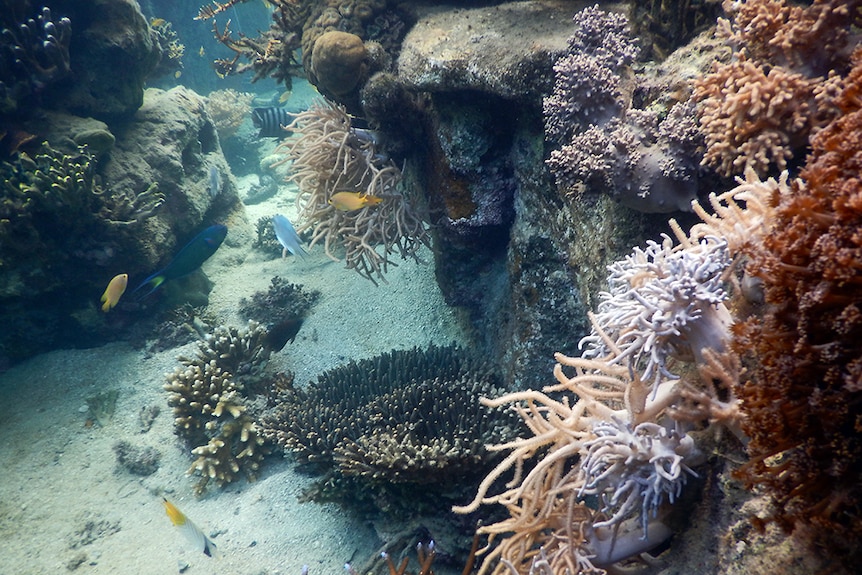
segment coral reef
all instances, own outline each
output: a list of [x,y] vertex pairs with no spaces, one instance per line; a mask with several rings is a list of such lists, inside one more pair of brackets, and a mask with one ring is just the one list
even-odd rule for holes
[[[404,260],[408,257],[418,260],[417,252],[422,245],[431,245],[425,226],[406,195],[401,190],[401,171],[392,159],[378,151],[374,133],[352,127],[350,117],[342,106],[319,100],[307,110],[298,114],[289,127],[294,135],[278,147],[285,157],[284,162],[292,161],[290,180],[296,182],[300,190],[297,199],[301,222],[296,229],[299,233],[312,228],[311,246],[323,241],[325,253],[335,261],[341,261],[332,251],[339,246],[343,248],[345,265],[376,284],[377,280],[385,281],[384,275],[390,265],[396,265],[391,256],[397,252]],[[350,211],[339,210],[330,203],[332,194],[344,192],[383,199],[381,203]]]
[[318,290],[305,291],[301,285],[288,282],[279,276],[272,278],[269,288],[264,292],[255,292],[250,299],[242,298],[239,303],[238,311],[243,317],[260,323],[265,326],[275,324],[289,317],[305,317],[319,299],[321,294]]
[[699,121],[707,143],[703,162],[726,175],[742,174],[749,165],[762,176],[772,169],[783,170],[806,149],[810,136],[836,116],[837,110],[832,100],[849,68],[849,57],[857,40],[852,30],[862,24],[862,4],[857,0],[816,0],[809,6],[792,6],[781,0],[751,0],[736,3],[726,0],[722,6],[733,18],[733,23],[721,19],[719,29],[736,49],[735,59],[727,63],[716,63],[712,71],[695,83],[694,96],[699,104]]
[[65,16],[54,21],[50,7],[44,6],[34,14],[29,13],[29,0],[4,0],[0,12],[0,105],[0,115],[11,114],[30,101],[31,97],[38,95],[47,85],[62,79],[71,73],[69,46],[71,36],[71,21]]
[[558,59],[554,65],[555,81],[552,94],[543,100],[546,138],[561,146],[552,151],[547,163],[559,186],[566,194],[579,193],[581,189],[603,191],[627,206],[645,212],[666,212],[688,209],[698,190],[697,171],[701,135],[691,118],[693,105],[690,101],[678,103],[663,113],[647,108],[638,109],[631,105],[631,88],[622,86],[627,69],[639,55],[625,15],[606,12],[594,6],[583,9],[574,16],[575,32],[568,41],[568,52]]
[[247,330],[219,327],[201,343],[195,358],[180,357],[181,366],[168,376],[164,389],[169,392],[168,402],[174,409],[175,432],[192,446],[191,453],[197,457],[187,473],[201,476],[195,489],[200,494],[212,480],[220,487],[236,480],[241,472],[249,479],[254,479],[264,457],[269,451],[246,401],[248,393],[263,386],[265,378],[264,369],[269,353],[264,345],[266,331],[254,322],[250,322]]
[[765,485],[776,503],[769,518],[786,528],[814,526],[809,534],[850,565],[862,545],[862,478],[859,406],[862,402],[862,316],[859,312],[862,259],[859,231],[862,220],[859,179],[862,132],[862,48],[856,48],[853,67],[835,101],[841,115],[811,137],[812,150],[799,178],[760,192],[774,212],[760,244],[753,246],[746,271],[761,282],[766,307],[737,330],[736,345],[752,364],[751,375],[738,388],[746,415],[742,427],[749,436],[751,460],[739,472],[747,485]]
[[[451,499],[455,486],[485,470],[493,457],[485,451],[484,445],[512,437],[515,421],[503,410],[481,407],[475,398],[482,395],[496,395],[501,391],[497,379],[488,368],[457,347],[432,347],[425,349],[397,350],[326,371],[304,389],[288,389],[278,397],[274,411],[261,419],[264,435],[295,455],[300,462],[311,464],[327,474],[318,483],[314,497],[367,504],[370,500],[379,511],[416,513],[423,509],[439,513],[439,498]],[[416,485],[423,485],[421,497],[416,490]]]
[[153,18],[150,23],[155,42],[159,47],[161,54],[158,64],[151,74],[152,79],[171,74],[177,79],[183,70],[182,59],[185,53],[185,47],[180,41],[177,33],[170,22],[160,18]]
[[207,98],[207,108],[219,137],[222,143],[236,134],[242,124],[249,116],[251,112],[251,104],[255,94],[242,92],[230,88],[211,92]]
[[145,220],[152,216],[165,199],[153,184],[137,193],[128,188],[118,191],[104,189],[96,172],[96,161],[85,147],[77,147],[68,153],[54,148],[45,141],[33,156],[19,151],[11,161],[0,164],[3,183],[0,192],[0,261],[4,269],[0,290],[2,297],[26,295],[31,296],[56,289],[75,274],[80,274],[82,265],[99,265],[100,261],[88,262],[87,254],[89,250],[105,249],[112,244],[116,246]]

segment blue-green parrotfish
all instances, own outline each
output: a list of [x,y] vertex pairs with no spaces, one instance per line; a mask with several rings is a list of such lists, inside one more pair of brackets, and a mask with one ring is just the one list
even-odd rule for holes
[[218,250],[227,234],[227,226],[217,224],[207,228],[194,237],[187,245],[182,248],[166,267],[156,272],[144,280],[132,293],[136,292],[146,285],[150,285],[151,289],[140,298],[142,298],[152,293],[167,281],[182,277],[195,271]]

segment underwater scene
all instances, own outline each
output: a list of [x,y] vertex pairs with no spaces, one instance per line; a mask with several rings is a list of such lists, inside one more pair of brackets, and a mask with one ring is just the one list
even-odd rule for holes
[[0,405],[0,575],[86,574],[361,575],[790,575],[859,573],[862,534],[862,0],[422,0],[0,0]]

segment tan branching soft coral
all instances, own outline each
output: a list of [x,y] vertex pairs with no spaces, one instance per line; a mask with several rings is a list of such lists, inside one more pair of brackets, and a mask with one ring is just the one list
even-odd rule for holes
[[175,432],[193,446],[191,453],[197,457],[187,473],[201,476],[195,492],[202,493],[212,480],[220,487],[237,479],[242,471],[249,479],[255,478],[263,458],[269,450],[249,410],[244,392],[245,386],[254,383],[268,354],[262,343],[267,332],[251,321],[248,330],[220,327],[203,342],[194,358],[179,357],[183,366],[168,375],[164,389],[170,393],[168,402],[174,409]]
[[754,251],[748,270],[761,279],[767,306],[761,317],[754,317],[737,330],[737,347],[752,364],[751,377],[738,389],[744,413],[743,430],[752,438],[749,447],[752,459],[739,473],[748,485],[764,485],[776,503],[772,517],[789,530],[798,525],[816,526],[818,535],[837,556],[858,556],[862,540],[862,407],[862,196],[859,175],[862,171],[862,47],[854,55],[854,65],[836,102],[842,115],[812,138],[812,153],[790,193],[774,198],[776,233],[765,236],[759,250]]
[[811,136],[833,119],[838,112],[833,101],[849,68],[849,55],[860,37],[852,29],[862,24],[862,0],[817,0],[809,7],[790,6],[783,0],[725,0],[724,9],[735,18],[732,23],[721,19],[719,28],[737,50],[732,62],[715,64],[713,71],[695,82],[694,97],[699,103],[699,120],[708,144],[703,162],[727,176],[742,174],[748,165],[764,176],[772,168],[782,170],[805,150]]
[[249,115],[251,111],[251,103],[254,98],[254,94],[237,91],[233,89],[225,89],[211,92],[207,98],[207,108],[222,143],[229,138],[235,135],[242,123]]
[[[301,221],[296,231],[312,230],[311,246],[323,241],[325,253],[335,261],[342,261],[334,252],[339,247],[343,248],[346,267],[375,283],[378,279],[384,281],[389,265],[397,265],[391,258],[396,252],[403,260],[409,257],[418,260],[417,252],[422,245],[430,246],[430,239],[424,223],[403,191],[401,170],[394,161],[378,150],[375,133],[353,127],[350,117],[342,106],[325,101],[318,101],[307,110],[298,114],[288,128],[295,135],[277,148],[292,164],[291,180],[297,183],[300,191],[297,200]],[[357,209],[347,211],[335,208],[330,201],[333,195],[343,192],[373,199]]]

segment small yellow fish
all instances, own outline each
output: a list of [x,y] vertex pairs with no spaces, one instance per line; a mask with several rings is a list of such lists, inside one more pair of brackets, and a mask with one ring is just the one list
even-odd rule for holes
[[120,298],[126,289],[128,280],[128,274],[117,274],[109,283],[100,300],[103,304],[101,308],[103,312],[107,312],[111,309],[116,306]]
[[206,53],[204,47],[202,46],[200,46],[199,52],[199,56],[201,57],[205,56]]
[[341,211],[350,212],[369,206],[373,206],[381,203],[384,199],[379,197],[366,195],[359,192],[353,192],[341,191],[333,194],[329,200],[329,204]]
[[174,75],[175,79],[177,79],[181,77],[182,73],[181,71],[175,71]]
[[221,554],[212,540],[174,505],[163,496],[163,502],[167,515],[171,521],[184,535],[194,546],[198,550],[211,557],[220,558]]
[[152,18],[150,21],[150,26],[154,28],[156,28],[162,26],[166,23],[166,20],[162,18]]
[[289,90],[284,92],[280,95],[280,96],[278,100],[279,104],[283,104],[289,99],[291,95],[291,91]]

